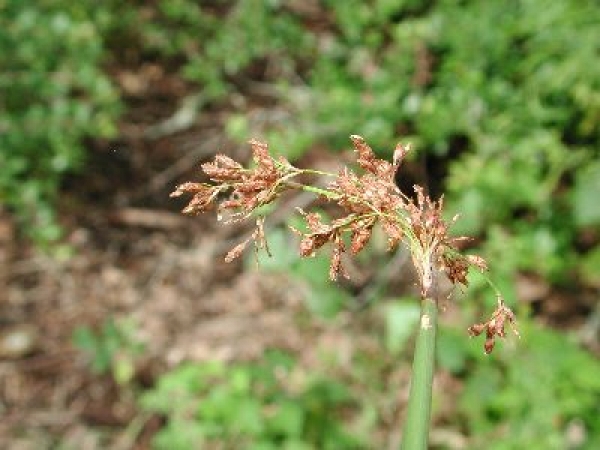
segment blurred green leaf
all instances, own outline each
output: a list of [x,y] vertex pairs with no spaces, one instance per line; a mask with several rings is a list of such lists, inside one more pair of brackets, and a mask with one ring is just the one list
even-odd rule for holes
[[88,327],[78,327],[73,332],[72,338],[74,345],[87,354],[90,358],[92,371],[103,375],[111,370],[116,382],[123,384],[131,381],[134,371],[134,361],[143,351],[143,345],[137,339],[135,335],[135,323],[124,320],[117,322],[110,317],[103,324],[97,333]]
[[573,194],[575,220],[578,226],[583,226],[600,225],[600,205],[598,199],[600,191],[600,163],[595,162],[579,172],[577,176]]
[[83,158],[82,140],[89,136],[109,137],[115,133],[114,121],[119,113],[119,102],[116,91],[101,67],[105,55],[101,31],[93,21],[98,5],[85,1],[78,7],[67,7],[65,2],[26,3],[15,0],[7,0],[0,5],[0,27],[4,31],[0,40],[0,52],[3,56],[0,66],[0,128],[0,165],[4,174],[0,177],[0,201],[14,211],[26,235],[39,245],[44,246],[57,240],[61,234],[53,209],[58,197],[58,191],[62,177],[68,172],[80,169]]
[[[272,258],[263,253],[259,254],[258,265],[260,269],[285,273],[306,284],[307,290],[305,299],[308,307],[311,312],[322,318],[332,318],[349,303],[350,297],[345,291],[329,279],[330,256],[326,248],[311,258],[301,258],[298,252],[295,236],[287,230],[277,229],[270,232],[268,238],[269,246],[272,254]],[[302,225],[293,224],[301,229]]]
[[[294,393],[288,392],[279,376],[283,367],[291,367],[294,363],[290,356],[280,352],[268,352],[263,363],[247,364],[232,364],[226,367],[220,363],[193,363],[185,364],[161,376],[156,386],[142,395],[139,403],[146,411],[157,411],[167,416],[167,424],[156,436],[153,442],[157,448],[164,448],[170,441],[175,448],[188,448],[201,442],[234,445],[242,444],[246,448],[280,448],[291,449],[330,448],[334,442],[349,448],[360,448],[355,444],[360,441],[345,431],[336,414],[337,408],[349,406],[352,398],[346,387],[335,381],[314,375],[303,385],[296,387]],[[183,427],[188,431],[181,434]]]
[[587,285],[596,287],[600,287],[600,247],[597,247],[588,253],[582,258],[581,269],[580,273],[583,280]]
[[393,354],[397,354],[403,351],[409,339],[414,333],[420,317],[420,309],[418,301],[413,298],[404,298],[387,305],[385,312],[385,319],[386,329],[385,340],[387,350]]
[[466,331],[458,331],[447,327],[443,327],[437,338],[436,349],[436,355],[439,366],[454,374],[459,374],[465,370],[469,353],[468,346],[472,343],[466,339]]

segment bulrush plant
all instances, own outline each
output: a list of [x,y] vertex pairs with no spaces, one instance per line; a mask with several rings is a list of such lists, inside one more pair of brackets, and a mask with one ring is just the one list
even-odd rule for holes
[[[410,148],[401,144],[396,145],[392,162],[379,159],[361,136],[351,135],[356,154],[356,164],[363,170],[359,173],[345,166],[337,174],[295,167],[284,157],[275,158],[269,153],[268,144],[255,140],[250,141],[254,163],[251,168],[247,168],[225,155],[217,154],[213,161],[200,166],[212,183],[187,182],[178,186],[171,196],[191,195],[191,199],[182,212],[189,214],[198,214],[217,206],[219,220],[226,222],[242,221],[258,215],[252,235],[229,251],[225,259],[231,261],[239,257],[252,241],[257,251],[262,249],[269,253],[264,227],[263,206],[273,203],[286,191],[295,190],[306,191],[338,205],[343,214],[333,220],[325,222],[319,213],[299,210],[306,224],[306,231],[291,228],[300,238],[299,252],[302,257],[310,257],[327,245],[331,246],[330,278],[348,277],[343,265],[342,254],[356,255],[363,250],[369,241],[375,226],[379,225],[387,237],[388,251],[394,251],[402,242],[409,249],[418,277],[421,299],[421,313],[414,355],[412,379],[402,444],[403,449],[426,449],[429,427],[438,311],[440,299],[436,298],[435,280],[437,271],[444,273],[453,285],[468,285],[467,277],[470,267],[485,273],[488,266],[481,256],[460,254],[460,243],[466,241],[467,237],[449,237],[449,226],[456,221],[456,216],[449,223],[443,219],[443,198],[432,200],[421,186],[414,186],[414,197],[404,194],[395,183],[395,176]],[[518,336],[514,314],[505,304],[502,297],[490,282],[497,294],[497,307],[488,321],[471,326],[468,331],[471,337],[486,333],[484,352],[491,353],[497,336],[504,338],[507,322]],[[317,187],[303,181],[315,176],[329,178],[326,187]]]

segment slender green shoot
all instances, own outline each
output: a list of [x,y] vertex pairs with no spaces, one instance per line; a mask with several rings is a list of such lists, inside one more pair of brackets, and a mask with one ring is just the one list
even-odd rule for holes
[[402,437],[402,450],[427,450],[430,422],[434,367],[435,363],[435,348],[438,310],[436,301],[429,296],[421,300],[421,315],[415,349],[407,415],[404,425]]

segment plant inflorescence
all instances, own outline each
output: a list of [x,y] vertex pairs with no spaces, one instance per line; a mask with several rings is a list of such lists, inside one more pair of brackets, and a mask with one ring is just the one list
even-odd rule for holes
[[[451,237],[448,232],[458,216],[447,222],[443,217],[443,197],[436,201],[428,197],[421,186],[414,185],[414,196],[405,195],[395,183],[395,175],[410,150],[409,146],[398,144],[395,149],[392,162],[379,159],[362,137],[353,134],[351,138],[357,155],[356,162],[363,172],[359,174],[348,167],[343,167],[337,174],[296,167],[283,157],[276,158],[271,155],[267,144],[256,140],[250,140],[254,163],[253,167],[247,168],[225,155],[217,154],[213,161],[202,164],[202,169],[213,183],[188,182],[178,186],[171,196],[193,195],[183,212],[193,214],[205,212],[217,204],[219,221],[234,222],[251,218],[258,209],[275,201],[285,192],[291,190],[304,190],[338,205],[343,212],[341,216],[329,222],[325,221],[318,212],[299,211],[306,223],[306,231],[291,228],[300,238],[299,251],[301,256],[309,257],[329,243],[332,247],[329,275],[332,280],[348,276],[342,263],[342,255],[348,252],[354,256],[362,251],[370,239],[375,226],[379,224],[387,238],[389,252],[403,242],[408,246],[417,273],[422,298],[432,297],[436,270],[443,272],[453,285],[468,285],[467,275],[471,266],[483,272],[487,270],[487,264],[481,256],[460,253],[460,243],[470,239],[465,237]],[[486,330],[485,352],[489,354],[493,350],[495,336],[505,337],[504,327],[507,320],[511,326],[515,326],[515,317],[498,292],[498,306],[489,321],[469,327],[470,336],[476,336]],[[252,235],[229,251],[225,258],[229,262],[239,257],[251,241],[257,248],[269,251],[264,229],[264,216],[259,215]],[[304,183],[307,176],[326,176],[330,181],[323,188]]]

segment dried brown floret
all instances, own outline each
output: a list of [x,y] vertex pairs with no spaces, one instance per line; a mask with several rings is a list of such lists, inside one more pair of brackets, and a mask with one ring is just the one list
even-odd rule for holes
[[498,304],[496,309],[489,320],[484,323],[475,324],[468,328],[468,332],[471,337],[479,336],[484,330],[486,333],[486,340],[484,344],[484,350],[486,354],[490,354],[495,345],[495,340],[496,336],[503,338],[506,336],[505,327],[507,320],[515,334],[518,338],[520,336],[516,327],[516,319],[514,314],[511,309],[506,306],[502,297],[498,296],[497,300]]
[[396,170],[397,171],[406,156],[411,149],[410,145],[405,146],[400,143],[398,143],[393,153],[393,165],[395,166]]
[[468,279],[467,279],[469,264],[467,260],[461,255],[453,253],[447,253],[441,256],[441,265],[449,280],[454,284],[460,283],[465,286],[468,286]]
[[344,269],[342,264],[341,257],[345,250],[345,246],[343,241],[338,232],[334,236],[334,242],[330,267],[329,276],[332,281],[336,281],[340,274],[346,278],[348,278],[348,274]]
[[401,225],[398,221],[391,220],[387,218],[383,218],[381,221],[381,225],[387,237],[387,247],[388,251],[392,251],[397,247],[404,237],[404,232]]
[[229,263],[240,257],[250,241],[253,239],[249,238],[233,247],[226,255],[225,258],[225,262]]
[[487,262],[481,257],[477,255],[466,255],[466,259],[470,265],[474,266],[480,270],[482,272],[484,272],[488,270]]
[[321,221],[321,217],[319,213],[305,213],[301,210],[299,210],[305,219],[310,233],[303,233],[291,227],[294,232],[302,237],[300,245],[300,255],[304,257],[313,256],[315,251],[320,248],[328,242],[333,240],[334,238],[335,229]]
[[351,253],[355,255],[359,253],[367,244],[370,239],[372,234],[372,230],[376,220],[375,216],[370,218],[363,220],[362,219],[354,222],[350,225],[352,231],[351,236]]
[[169,195],[172,197],[177,197],[186,194],[192,194],[193,196],[182,212],[186,214],[197,214],[208,210],[211,206],[221,190],[220,186],[212,186],[207,184],[187,182],[176,187],[176,190]]
[[239,258],[249,243],[253,240],[256,252],[257,252],[261,249],[265,250],[270,257],[271,255],[265,236],[264,227],[264,217],[259,217],[256,221],[256,226],[251,236],[231,249],[225,257],[225,261],[229,263],[238,258]]
[[355,135],[350,136],[358,155],[357,162],[361,168],[377,176],[382,180],[392,183],[398,166],[382,159],[378,159],[372,149],[364,140],[361,136]]
[[208,162],[201,165],[202,169],[213,181],[221,183],[226,182],[235,182],[243,180],[245,173],[244,167],[225,155],[221,154],[217,154],[215,157],[213,162]]
[[255,139],[248,141],[252,148],[253,154],[253,158],[257,166],[260,171],[266,174],[275,172],[275,165],[273,160],[268,151],[268,144],[262,142]]

